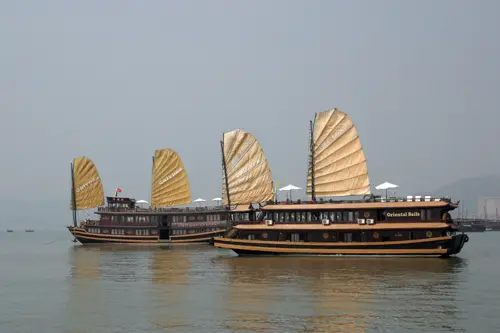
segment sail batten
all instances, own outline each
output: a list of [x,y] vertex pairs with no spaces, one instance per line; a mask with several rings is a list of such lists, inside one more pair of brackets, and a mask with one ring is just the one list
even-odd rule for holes
[[366,159],[356,127],[348,115],[337,109],[316,113],[311,135],[311,153],[308,172],[307,189],[307,194],[315,197],[344,196],[353,196],[370,194],[370,184]]
[[274,190],[271,172],[267,160],[259,143],[253,135],[240,129],[224,133],[222,144],[224,169],[222,198],[224,204],[247,204],[258,203],[274,199]]
[[73,188],[71,201],[70,204],[70,209],[75,211],[95,208],[104,205],[104,193],[102,183],[97,169],[94,163],[87,157],[74,158],[72,169],[72,184]]
[[191,203],[191,193],[187,173],[180,157],[176,152],[171,149],[161,149],[155,151],[155,155],[153,159],[153,169],[151,195],[151,207],[167,207],[187,204]]

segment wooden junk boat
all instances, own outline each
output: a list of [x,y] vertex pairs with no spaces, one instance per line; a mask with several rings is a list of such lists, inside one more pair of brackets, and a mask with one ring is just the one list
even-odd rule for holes
[[[223,237],[215,237],[210,243],[216,247],[230,249],[240,255],[391,255],[430,256],[447,257],[459,253],[469,237],[460,232],[448,212],[456,208],[458,204],[446,199],[431,199],[427,198],[423,201],[377,198],[370,194],[370,185],[366,160],[357,130],[350,118],[338,109],[328,111],[316,113],[314,122],[311,121],[309,162],[307,188],[307,194],[311,196],[311,201],[280,204],[269,202],[255,210],[250,205],[246,212],[231,213],[231,228]],[[348,197],[351,196],[362,196],[363,200],[338,201],[317,199],[319,197]],[[230,188],[222,199],[229,205],[232,193]]]
[[[187,174],[179,155],[171,149],[156,150],[153,160],[151,203],[150,209],[140,208],[135,199],[115,196],[105,198],[108,204],[104,207],[104,190],[96,167],[90,159],[86,157],[75,158],[71,166],[72,190],[72,197],[70,206],[73,211],[73,226],[67,227],[77,241],[83,244],[92,243],[208,243],[212,236],[223,235],[226,228],[229,213],[223,206],[192,208],[172,208],[172,207],[191,203],[191,194]],[[77,211],[85,210],[97,208],[96,214],[101,217],[97,220],[86,219],[77,224]]]

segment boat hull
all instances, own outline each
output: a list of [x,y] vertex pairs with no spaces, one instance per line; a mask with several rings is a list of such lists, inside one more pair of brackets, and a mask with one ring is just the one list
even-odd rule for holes
[[83,228],[71,226],[67,228],[79,243],[84,244],[120,243],[139,244],[192,244],[209,243],[211,238],[224,235],[225,230],[219,230],[208,232],[196,233],[183,235],[173,236],[169,239],[161,239],[157,236],[146,236],[124,235],[98,234],[91,233]]
[[467,234],[459,234],[457,235],[414,240],[378,242],[352,243],[328,242],[321,243],[295,242],[283,242],[239,239],[233,239],[221,237],[215,237],[211,243],[214,247],[230,249],[241,256],[270,255],[341,255],[370,256],[421,256],[448,257],[459,253],[464,245],[468,240]]
[[474,225],[461,225],[459,226],[459,230],[463,232],[482,232],[486,231],[486,225],[476,224]]

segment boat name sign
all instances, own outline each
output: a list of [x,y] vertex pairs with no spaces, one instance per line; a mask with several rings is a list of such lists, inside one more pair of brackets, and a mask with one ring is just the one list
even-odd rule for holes
[[420,212],[387,212],[386,215],[388,217],[420,217]]

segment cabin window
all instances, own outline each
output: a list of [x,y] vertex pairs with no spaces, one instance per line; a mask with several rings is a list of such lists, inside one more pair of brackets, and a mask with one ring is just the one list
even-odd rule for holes
[[300,222],[302,221],[301,216],[302,218],[302,213],[300,212],[296,212],[296,222]]
[[295,212],[291,212],[290,215],[290,220],[291,222],[295,222],[296,220],[296,214]]
[[354,212],[354,221],[357,221],[358,220],[360,216],[360,212],[359,211],[355,211],[357,212]]
[[336,212],[336,217],[335,221],[342,221],[342,212]]
[[415,236],[413,231],[410,231],[408,234],[408,239],[413,240],[411,239],[415,239]]
[[421,219],[422,221],[426,220],[426,211],[425,209],[421,209],[420,216],[421,214]]
[[345,233],[344,236],[344,242],[352,242],[352,233]]
[[294,242],[298,242],[300,241],[300,237],[299,233],[292,233],[291,236],[291,241]]
[[433,216],[432,211],[433,210],[429,209],[427,211],[427,218],[428,220],[432,220]]
[[248,240],[255,240],[255,235],[253,234],[248,234]]
[[307,212],[306,215],[306,220],[309,222],[313,221],[312,220],[311,212]]
[[366,242],[367,240],[366,234],[365,232],[361,232],[360,237],[361,242]]
[[134,217],[132,216],[127,216],[127,222],[129,223],[133,223],[134,221]]
[[350,211],[349,213],[348,211],[348,221],[354,221],[354,213]]

